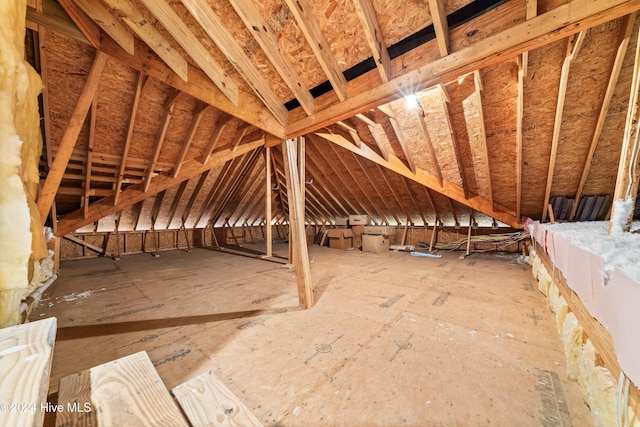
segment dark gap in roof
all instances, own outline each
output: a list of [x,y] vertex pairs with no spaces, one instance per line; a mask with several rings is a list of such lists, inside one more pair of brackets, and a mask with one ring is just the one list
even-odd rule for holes
[[[574,220],[577,221],[600,221],[605,219],[610,201],[610,195],[595,195],[591,196],[585,196],[581,198],[578,206]],[[555,220],[560,221],[568,221],[575,201],[575,197],[557,196],[553,196],[550,200]]]
[[[455,28],[485,13],[507,1],[508,0],[476,0],[447,16],[447,20],[449,29]],[[421,30],[392,45],[387,48],[390,58],[394,59],[436,38],[433,25],[429,25]],[[345,80],[350,81],[376,68],[375,62],[372,56],[344,71]],[[326,81],[309,90],[312,96],[316,98],[332,90],[332,84],[328,81]],[[285,103],[285,107],[290,111],[300,106],[299,101],[295,98]]]

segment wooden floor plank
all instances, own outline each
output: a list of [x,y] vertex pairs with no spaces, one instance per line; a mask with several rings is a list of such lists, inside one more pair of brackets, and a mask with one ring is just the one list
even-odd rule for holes
[[[112,427],[127,426],[134,427],[154,426],[179,427],[188,426],[177,406],[169,394],[146,352],[142,351],[92,368],[87,371],[61,378],[58,404],[63,406],[56,419],[56,427],[89,426]],[[75,402],[77,410],[68,410]],[[91,412],[85,412],[87,408]]]
[[8,328],[0,329],[0,426],[34,426],[41,425],[44,417],[47,393],[51,368],[57,321],[55,317],[45,319]]
[[217,426],[262,426],[262,424],[244,404],[238,399],[212,371],[208,371],[172,389],[173,394],[194,427]]

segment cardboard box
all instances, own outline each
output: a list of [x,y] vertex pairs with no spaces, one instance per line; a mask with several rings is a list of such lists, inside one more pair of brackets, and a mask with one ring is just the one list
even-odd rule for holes
[[356,225],[368,225],[370,222],[370,218],[366,215],[350,215],[349,218],[349,223],[351,226]]
[[329,239],[329,247],[335,249],[347,249],[353,247],[353,235],[352,230],[344,228],[340,228],[336,229],[330,229],[327,234],[327,236]]
[[335,225],[338,226],[345,226],[345,228],[348,224],[349,217],[336,217],[335,220]]
[[365,252],[381,253],[389,251],[389,240],[386,236],[380,235],[373,235],[363,234],[362,237],[362,251]]
[[387,236],[394,235],[396,231],[396,227],[394,226],[365,226],[364,229],[364,234],[375,235],[383,235]]
[[353,231],[354,236],[356,236],[364,234],[365,228],[365,226],[361,225],[356,225],[351,227],[352,233]]

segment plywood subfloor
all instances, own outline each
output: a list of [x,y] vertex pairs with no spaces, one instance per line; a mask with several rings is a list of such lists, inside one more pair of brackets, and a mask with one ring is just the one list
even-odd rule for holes
[[593,425],[577,385],[566,379],[564,358],[554,319],[532,279],[529,265],[517,264],[512,257],[476,254],[461,261],[456,253],[444,253],[441,259],[411,257],[408,253],[373,254],[311,246],[312,271],[317,307],[306,311],[298,309],[294,273],[278,264],[203,249],[163,252],[158,259],[145,254],[127,256],[116,262],[108,258],[63,262],[60,277],[31,318],[58,316],[59,328],[55,350],[50,391],[56,393],[60,377],[146,349],[168,389],[211,369],[265,425],[284,426],[337,425],[382,425],[448,426],[500,425],[538,426],[543,425]]

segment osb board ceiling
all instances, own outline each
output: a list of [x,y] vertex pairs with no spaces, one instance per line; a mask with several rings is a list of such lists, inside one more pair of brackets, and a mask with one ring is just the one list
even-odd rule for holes
[[[90,41],[89,45],[65,35],[64,25],[55,30],[39,29],[40,48],[30,49],[43,58],[46,85],[46,142],[50,158],[56,154],[98,50],[108,53],[106,69],[100,75],[95,102],[80,131],[56,200],[61,234],[80,228],[93,231],[100,217],[121,212],[117,227],[123,231],[221,225],[259,224],[264,218],[265,158],[257,148],[283,138],[304,135],[307,141],[307,222],[329,223],[337,216],[367,213],[378,223],[467,223],[470,215],[518,226],[521,215],[540,219],[547,199],[557,194],[574,198],[583,179],[584,189],[580,195],[613,194],[632,78],[638,25],[632,30],[628,49],[618,51],[626,29],[624,15],[640,9],[640,0],[595,2],[579,8],[577,0],[539,0],[537,12],[527,14],[525,1],[402,1],[277,1],[107,0],[96,2],[122,31],[118,36],[105,32],[93,10],[81,10],[86,0],[59,1]],[[273,149],[273,199],[281,222],[288,207],[282,150]],[[156,55],[159,46],[190,64],[186,75],[175,74],[176,64]],[[236,97],[207,70],[203,58],[220,65],[220,79],[239,89]],[[563,95],[563,62],[577,45],[564,80],[566,91]],[[599,122],[603,131],[595,140],[593,162],[586,161]],[[417,94],[419,107],[410,109],[404,95]],[[441,33],[438,25],[446,14],[450,28]],[[104,220],[98,228],[115,227],[115,219]],[[135,41],[134,56],[128,54],[128,38]],[[613,94],[610,104],[603,104],[609,86]],[[613,71],[615,63],[622,64],[619,79]],[[194,35],[203,50],[193,52]],[[385,66],[386,49],[393,55]],[[144,34],[152,28],[155,39]]]

